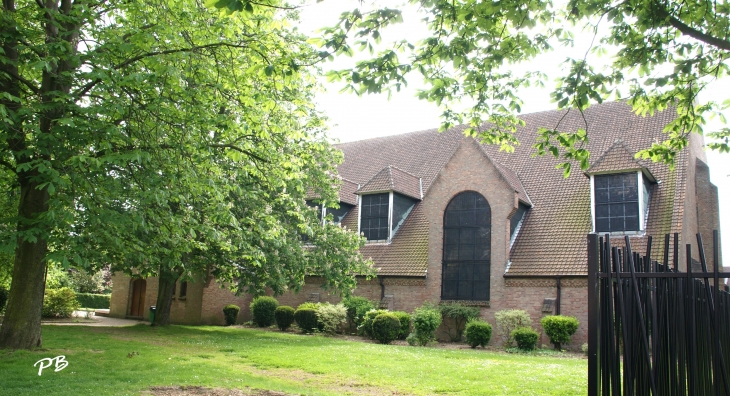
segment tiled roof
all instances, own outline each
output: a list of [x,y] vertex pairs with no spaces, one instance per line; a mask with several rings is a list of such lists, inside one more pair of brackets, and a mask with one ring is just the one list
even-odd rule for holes
[[358,190],[354,193],[359,194],[393,191],[421,200],[421,194],[420,179],[413,175],[389,165],[383,169]]
[[617,139],[611,147],[603,153],[598,158],[584,173],[588,175],[621,171],[643,170],[647,174],[652,181],[654,178],[648,170],[644,162],[636,159],[634,154],[628,150],[621,139]]
[[349,180],[342,178],[342,184],[338,193],[339,198],[340,202],[347,203],[353,205],[357,205],[357,197],[355,193],[359,186],[358,184]]
[[[498,146],[480,146],[524,202],[533,205],[524,219],[521,229],[511,249],[509,275],[586,275],[586,234],[591,231],[590,204],[590,183],[583,173],[575,171],[567,178],[555,166],[561,161],[551,156],[533,157],[538,127],[555,128],[563,132],[574,132],[581,128],[588,130],[587,150],[600,158],[592,164],[608,163],[608,158],[601,159],[601,154],[606,153],[619,140],[634,162],[632,153],[650,146],[656,140],[663,140],[662,130],[677,114],[672,110],[657,113],[652,117],[638,117],[626,103],[616,102],[591,106],[582,115],[576,111],[555,111],[527,114],[520,118],[526,123],[515,132],[520,143],[511,154],[499,150]],[[463,139],[463,127],[457,127],[440,134],[436,129],[337,145],[344,152],[345,162],[337,168],[341,176],[363,185],[386,167],[391,165],[422,179],[424,196],[440,171],[451,157]],[[427,267],[428,224],[415,208],[389,245],[367,245],[361,250],[366,257],[372,257],[381,274],[423,276]],[[667,232],[681,231],[684,196],[684,174],[688,157],[685,150],[678,155],[674,171],[662,164],[651,163],[643,164],[660,183],[652,185],[647,222],[647,234],[660,236]],[[357,229],[357,211],[353,210],[342,222],[349,228]],[[646,249],[646,237],[631,237],[634,250]],[[662,256],[663,244],[654,241],[653,257]]]

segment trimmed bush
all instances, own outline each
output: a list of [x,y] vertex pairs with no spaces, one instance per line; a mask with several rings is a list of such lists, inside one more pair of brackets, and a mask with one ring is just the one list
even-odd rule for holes
[[388,344],[397,338],[401,330],[401,323],[397,316],[391,313],[384,313],[375,317],[372,323],[372,330],[373,338],[384,344]]
[[250,304],[250,308],[252,315],[252,320],[258,327],[268,327],[275,323],[275,311],[278,306],[278,302],[275,298],[267,296],[261,296],[254,299]]
[[8,290],[1,286],[0,287],[0,313],[2,313],[8,300],[9,292]]
[[315,311],[320,307],[321,303],[307,302],[301,304],[295,309],[299,310],[298,309],[306,308],[315,310]]
[[426,345],[435,338],[434,333],[441,323],[442,317],[440,313],[436,308],[429,304],[425,304],[425,305],[416,309],[412,316],[412,320],[414,331],[412,340],[417,345],[425,346]]
[[73,311],[79,308],[79,304],[76,298],[75,292],[71,288],[65,287],[58,289],[50,289],[46,290],[43,303],[42,314],[43,317],[56,317],[67,318],[72,316]]
[[292,307],[288,306],[278,306],[275,310],[275,318],[277,326],[280,330],[285,331],[293,324],[294,320],[294,315],[295,311]]
[[556,315],[554,316],[547,316],[542,318],[541,323],[546,335],[549,337],[556,350],[561,350],[561,344],[566,344],[570,342],[570,337],[578,330],[579,322],[575,317]]
[[223,309],[224,316],[226,325],[228,326],[236,324],[238,313],[239,315],[240,307],[233,304],[227,304]]
[[303,333],[311,333],[318,329],[317,310],[310,308],[300,308],[295,311],[294,316],[296,322],[299,327]]
[[399,311],[395,311],[391,313],[396,316],[399,320],[400,324],[400,330],[397,339],[401,340],[405,340],[411,332],[411,315],[406,312]]
[[501,338],[503,343],[507,348],[513,345],[514,341],[511,336],[512,333],[515,329],[523,327],[532,327],[532,321],[528,313],[523,310],[511,309],[513,310],[502,310],[495,313],[495,316],[497,331]]
[[465,329],[466,343],[472,348],[476,348],[476,346],[485,347],[490,341],[492,334],[492,326],[487,322],[479,320],[471,320],[466,324]]
[[465,328],[465,324],[470,320],[478,318],[480,313],[480,308],[467,306],[460,302],[451,302],[439,305],[439,310],[442,316],[444,325],[446,328],[452,342],[460,342]]
[[528,351],[534,350],[539,338],[539,333],[531,328],[525,327],[515,329],[511,334],[511,337],[516,343],[519,349],[523,350]]
[[81,293],[76,293],[76,298],[79,303],[81,307],[87,308],[102,309],[110,309],[110,302],[111,294],[103,294]]
[[357,329],[362,323],[367,312],[375,308],[375,304],[371,301],[363,297],[350,296],[352,297],[347,297],[342,300],[342,304],[347,310],[348,327],[352,330]]
[[361,324],[358,328],[358,334],[366,336],[372,339],[373,338],[372,328],[372,324],[375,318],[379,315],[385,313],[389,313],[389,310],[376,310],[374,309],[369,311],[365,314],[364,318]]
[[347,309],[342,304],[334,305],[327,303],[320,305],[316,311],[319,329],[327,334],[332,335],[338,333],[347,320]]

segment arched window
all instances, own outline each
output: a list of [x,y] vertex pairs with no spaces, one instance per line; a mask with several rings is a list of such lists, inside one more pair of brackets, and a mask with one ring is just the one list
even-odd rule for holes
[[442,300],[464,300],[489,301],[490,262],[491,252],[491,209],[486,199],[478,193],[469,191],[461,193],[454,197],[447,206],[444,217],[443,265],[442,272]]

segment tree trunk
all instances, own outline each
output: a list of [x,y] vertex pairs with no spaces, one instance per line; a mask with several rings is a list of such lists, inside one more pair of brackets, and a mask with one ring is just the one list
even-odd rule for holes
[[155,316],[154,322],[151,324],[154,326],[168,326],[170,323],[170,311],[174,288],[176,282],[182,274],[182,269],[178,267],[170,268],[161,264],[159,272],[159,282]]
[[[21,349],[28,349],[41,346],[41,315],[45,286],[44,279],[46,263],[44,259],[47,252],[47,242],[42,235],[37,235],[35,241],[30,241],[19,239],[15,254],[13,275],[6,312],[0,331],[0,348]],[[19,206],[19,214],[22,219],[34,219],[48,210],[49,195],[46,188],[38,189],[38,182],[29,182],[30,177],[21,177],[21,194]],[[27,221],[20,220],[18,230],[21,234],[34,226]]]

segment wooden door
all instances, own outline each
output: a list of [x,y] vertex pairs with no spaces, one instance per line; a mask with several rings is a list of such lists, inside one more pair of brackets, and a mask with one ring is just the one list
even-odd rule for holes
[[146,281],[143,279],[137,279],[133,281],[132,294],[131,308],[130,312],[130,316],[139,317],[143,317],[144,313],[145,302],[146,286]]

